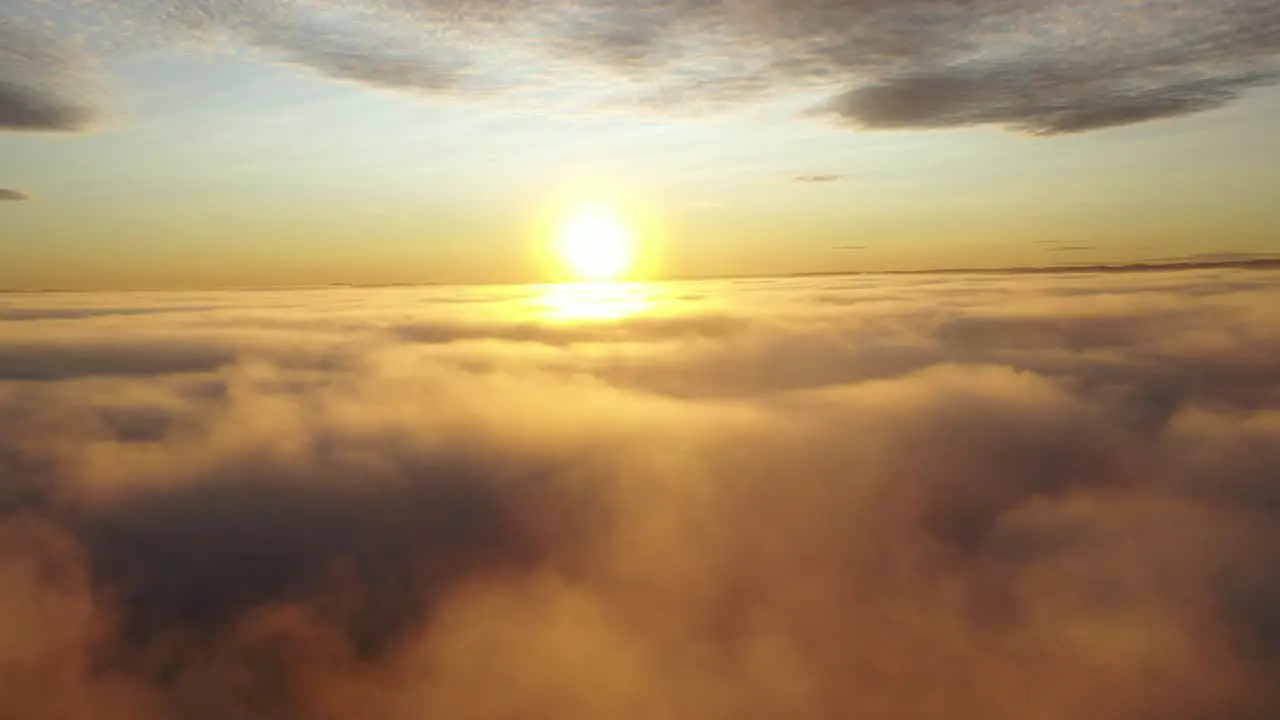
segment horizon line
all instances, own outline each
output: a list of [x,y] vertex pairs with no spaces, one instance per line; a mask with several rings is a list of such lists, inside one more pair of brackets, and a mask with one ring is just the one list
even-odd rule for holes
[[[1172,272],[1214,269],[1280,269],[1280,256],[1239,260],[1160,262],[1139,262],[1115,264],[1073,264],[1063,265],[877,270],[845,270],[780,273],[747,273],[676,275],[649,280],[613,281],[618,283],[671,282],[690,282],[718,280],[776,279],[876,275],[898,275],[1007,274],[1011,275],[1163,272]],[[25,289],[17,288],[0,288],[0,294],[41,294],[72,293],[137,292],[281,291],[288,290],[345,289],[368,289],[406,287],[481,287],[538,286],[560,284],[578,284],[546,281],[497,281],[468,283],[422,281],[418,282],[357,283],[336,282],[319,284],[189,287],[153,287],[83,290],[56,288]]]

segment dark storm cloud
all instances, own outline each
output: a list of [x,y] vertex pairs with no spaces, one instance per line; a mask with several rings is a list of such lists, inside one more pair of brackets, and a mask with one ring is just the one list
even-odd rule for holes
[[20,26],[0,16],[0,130],[73,132],[89,129],[101,121],[104,114],[97,96],[97,89],[89,78],[88,61],[66,44]]
[[29,200],[30,196],[24,192],[19,190],[6,188],[0,188],[0,202],[19,202]]
[[[316,0],[280,3],[263,0],[168,1],[99,11],[118,20],[110,27],[153,27],[163,34],[253,46],[276,59],[302,64],[339,79],[431,93],[548,87],[597,95],[601,107],[682,113],[793,92],[830,92],[814,112],[854,126],[874,128],[936,128],[992,125],[1038,135],[1075,133],[1187,115],[1225,106],[1280,77],[1280,11],[1272,0],[1151,0],[1080,3],[1067,0],[598,0],[533,3],[520,0],[379,0],[353,5]],[[31,107],[31,100],[10,100],[11,107]]]
[[[5,296],[7,348],[29,348],[25,363],[75,372],[15,373],[0,383],[0,658],[0,716],[169,720],[192,717],[342,718],[478,717],[641,718],[843,717],[995,719],[1264,718],[1280,714],[1280,590],[1272,551],[1280,540],[1280,325],[1275,271],[1205,270],[1123,274],[855,276],[672,284],[648,316],[547,321],[529,291],[419,288],[149,295]],[[110,313],[110,309],[170,306],[176,312]]]

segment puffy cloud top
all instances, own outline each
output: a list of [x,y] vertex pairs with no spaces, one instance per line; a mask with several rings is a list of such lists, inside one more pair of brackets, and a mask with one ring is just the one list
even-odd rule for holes
[[1200,270],[1188,272],[878,276],[700,282],[631,290],[632,317],[600,318],[563,290],[410,288],[113,295],[8,294],[0,298],[0,659],[6,681],[0,715],[18,717],[192,718],[629,717],[1134,718],[1270,718],[1280,712],[1280,588],[1272,552],[1280,540],[1280,323],[1275,270]]

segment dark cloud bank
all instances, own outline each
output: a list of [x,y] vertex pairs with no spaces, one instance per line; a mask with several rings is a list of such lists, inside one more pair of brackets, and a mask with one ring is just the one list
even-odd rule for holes
[[64,42],[11,21],[4,13],[6,6],[0,3],[0,131],[42,131],[71,132],[91,129],[104,114],[92,74],[90,61]]
[[19,190],[0,187],[0,202],[19,202],[31,199],[29,195]]
[[533,317],[545,304],[528,289],[405,289],[187,294],[5,295],[0,329],[0,546],[0,718],[190,718],[878,718],[1262,720],[1280,715],[1280,365],[1280,274],[1229,270],[1130,275],[861,277],[680,283],[658,291],[651,315],[579,322]]
[[[613,108],[655,106],[678,113],[798,91],[828,94],[812,111],[841,123],[868,128],[935,128],[992,125],[1037,135],[1076,133],[1198,113],[1227,105],[1254,89],[1280,80],[1280,6],[1273,0],[1098,0],[597,0],[371,0],[357,4],[318,0],[161,0],[139,3],[90,3],[7,0],[17,16],[57,20],[75,36],[106,37],[113,50],[169,42],[207,49],[220,46],[251,47],[267,58],[297,64],[332,77],[378,87],[477,96],[538,87],[607,89],[600,101]],[[0,59],[23,63],[7,74],[0,63],[0,128],[79,129],[93,122],[98,106],[61,86],[79,67],[64,49],[0,27]]]

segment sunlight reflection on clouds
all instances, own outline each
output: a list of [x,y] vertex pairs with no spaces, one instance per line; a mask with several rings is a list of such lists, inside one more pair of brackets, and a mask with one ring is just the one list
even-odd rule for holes
[[567,283],[542,286],[541,291],[532,301],[533,313],[537,318],[560,322],[614,320],[661,312],[671,304],[669,288],[658,284],[643,283],[603,282],[599,283]]

